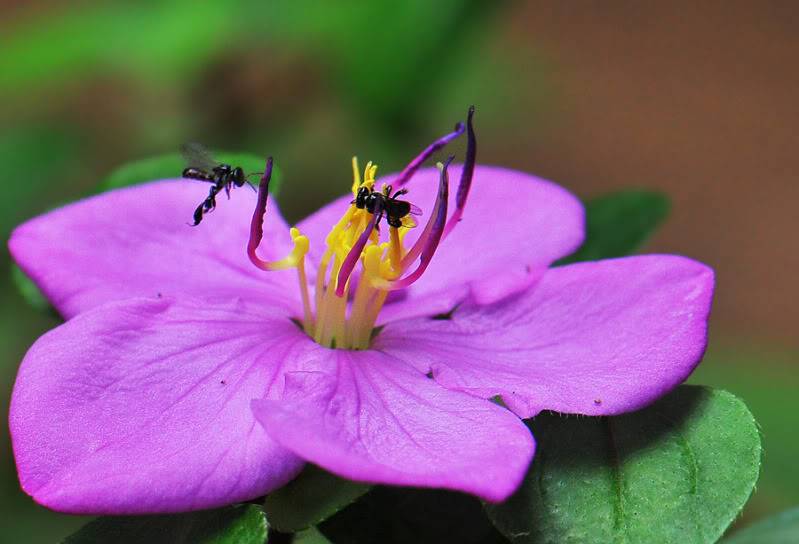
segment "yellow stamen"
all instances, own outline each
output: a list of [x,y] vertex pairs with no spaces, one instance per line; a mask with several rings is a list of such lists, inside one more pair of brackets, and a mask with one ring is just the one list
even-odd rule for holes
[[383,250],[380,246],[372,245],[367,247],[364,252],[363,265],[364,269],[363,276],[359,282],[354,299],[349,322],[349,339],[353,341],[357,340],[357,332],[366,326],[365,317],[367,313],[367,306],[370,299],[375,290],[371,286],[369,279],[372,275],[377,273],[382,258]]
[[290,235],[294,244],[292,251],[283,259],[269,263],[270,270],[283,270],[296,267],[304,258],[309,249],[310,244],[308,238],[300,233],[300,231],[295,227],[290,229]]
[[391,265],[392,272],[395,277],[399,276],[401,272],[401,262],[403,254],[402,242],[401,240],[399,230],[401,229],[391,226],[390,231],[389,260]]
[[307,277],[305,269],[305,258],[303,254],[297,266],[299,284],[303,305],[303,328],[306,333],[310,333],[313,326],[313,315],[310,302]]
[[[378,314],[385,302],[388,291],[375,286],[386,285],[403,275],[402,261],[406,254],[403,243],[410,226],[388,227],[388,241],[381,244],[379,230],[373,229],[360,257],[361,265],[359,277],[357,272],[348,279],[342,296],[336,296],[337,283],[341,268],[352,250],[374,218],[369,211],[351,204],[325,238],[326,247],[320,260],[315,282],[315,289],[312,308],[305,268],[305,257],[309,248],[309,240],[293,227],[290,233],[295,246],[286,258],[268,264],[268,271],[297,267],[303,305],[303,329],[319,344],[330,347],[354,349],[368,349]],[[367,163],[361,174],[357,157],[352,157],[353,184],[352,189],[354,197],[362,187],[375,191],[377,166],[371,162]]]
[[361,185],[361,180],[358,161],[357,156],[353,156],[352,160],[353,180],[352,189],[353,196],[357,196],[357,192]]

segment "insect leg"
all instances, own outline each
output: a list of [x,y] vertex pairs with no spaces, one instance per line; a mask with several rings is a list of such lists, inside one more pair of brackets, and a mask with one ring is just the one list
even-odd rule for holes
[[216,203],[215,198],[218,193],[221,189],[221,188],[215,185],[209,192],[209,194],[205,201],[203,205],[206,212],[212,210],[216,207]]
[[194,223],[190,226],[195,226],[199,225],[203,217],[205,201],[199,205],[195,210],[193,216]]
[[189,225],[194,226],[199,225],[203,218],[204,214],[213,210],[216,205],[215,197],[220,189],[216,184],[210,188],[208,195],[195,210],[193,216],[194,223]]

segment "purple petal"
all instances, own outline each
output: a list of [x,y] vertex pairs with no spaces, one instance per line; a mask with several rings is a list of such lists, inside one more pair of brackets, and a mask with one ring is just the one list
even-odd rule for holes
[[534,450],[532,436],[520,420],[499,405],[461,393],[448,391],[396,359],[378,352],[332,351],[326,372],[300,372],[287,374],[285,394],[282,400],[255,401],[252,409],[271,437],[303,458],[339,475],[352,480],[397,485],[447,488],[471,493],[493,502],[503,500],[516,489],[525,473]]
[[[471,292],[480,303],[490,303],[525,289],[535,282],[552,262],[572,252],[582,243],[584,232],[584,213],[581,203],[566,190],[552,183],[524,173],[496,167],[477,166],[463,218],[446,239],[442,240],[430,265],[420,280],[403,292],[404,296],[385,306],[380,318],[381,323],[409,316],[432,315],[450,310]],[[333,202],[302,221],[298,226],[310,239],[313,253],[319,255],[317,250],[332,226],[339,220],[352,198],[350,194]],[[438,169],[428,168],[419,171],[406,186],[411,190],[406,199],[425,208],[435,201],[439,177]],[[450,176],[461,176],[462,165],[451,165]],[[412,244],[422,229],[414,229],[407,238],[408,244]],[[391,175],[379,179],[391,184],[397,175]]]
[[458,308],[449,320],[416,319],[388,324],[376,339],[374,348],[413,364],[422,372],[432,371],[435,381],[450,389],[467,392],[485,399],[500,394],[504,402],[521,417],[530,417],[545,409],[589,415],[612,415],[636,409],[650,403],[686,379],[702,357],[706,345],[707,325],[714,283],[713,271],[701,263],[677,256],[644,256],[570,265],[550,270],[532,290],[488,307],[467,303]]
[[[233,189],[230,201],[220,195],[217,208],[196,227],[187,226],[194,208],[207,196],[209,184],[185,179],[152,183],[105,193],[64,207],[28,221],[13,232],[9,244],[14,259],[39,286],[58,310],[67,318],[110,301],[140,296],[195,297],[228,299],[239,296],[296,310],[300,307],[296,275],[289,272],[263,273],[250,264],[246,253],[249,234],[249,220],[256,203],[255,195],[245,188]],[[288,229],[274,202],[270,202],[270,211],[265,222],[266,236],[259,253],[266,258],[282,258],[292,247]]]
[[303,461],[271,440],[253,418],[249,403],[255,398],[281,396],[284,370],[312,370],[320,348],[289,320],[270,316],[269,309],[234,300],[223,306],[147,299],[114,302],[80,314],[40,338],[28,352],[22,364],[13,393],[9,421],[21,487],[39,503],[62,512],[88,514],[132,514],[170,512],[209,508],[254,498],[286,483],[300,468]]

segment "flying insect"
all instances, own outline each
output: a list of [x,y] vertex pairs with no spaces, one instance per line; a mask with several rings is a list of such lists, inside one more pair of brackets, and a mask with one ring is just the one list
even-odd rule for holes
[[214,160],[210,152],[203,145],[196,143],[186,143],[181,148],[182,154],[188,166],[182,171],[182,177],[212,183],[208,196],[196,208],[193,215],[193,226],[199,225],[203,218],[204,214],[213,211],[216,206],[216,197],[223,189],[229,199],[231,188],[236,187],[241,187],[248,182],[247,176],[241,167],[218,162]]
[[397,228],[404,226],[408,228],[416,227],[416,223],[410,215],[421,215],[422,211],[419,207],[409,202],[396,198],[407,193],[407,189],[400,189],[392,195],[392,185],[386,185],[381,193],[365,186],[360,188],[353,203],[360,209],[364,209],[368,212],[374,214],[379,200],[381,203],[379,215],[375,224],[375,229],[379,227],[380,221],[385,214],[389,226]]

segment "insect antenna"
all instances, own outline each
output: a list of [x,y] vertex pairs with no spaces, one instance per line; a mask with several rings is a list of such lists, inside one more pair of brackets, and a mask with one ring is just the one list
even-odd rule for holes
[[250,173],[246,174],[247,181],[248,181],[247,185],[249,185],[253,191],[257,193],[257,189],[249,179],[249,177],[255,175],[261,176],[265,173],[263,172],[253,172],[255,173]]

